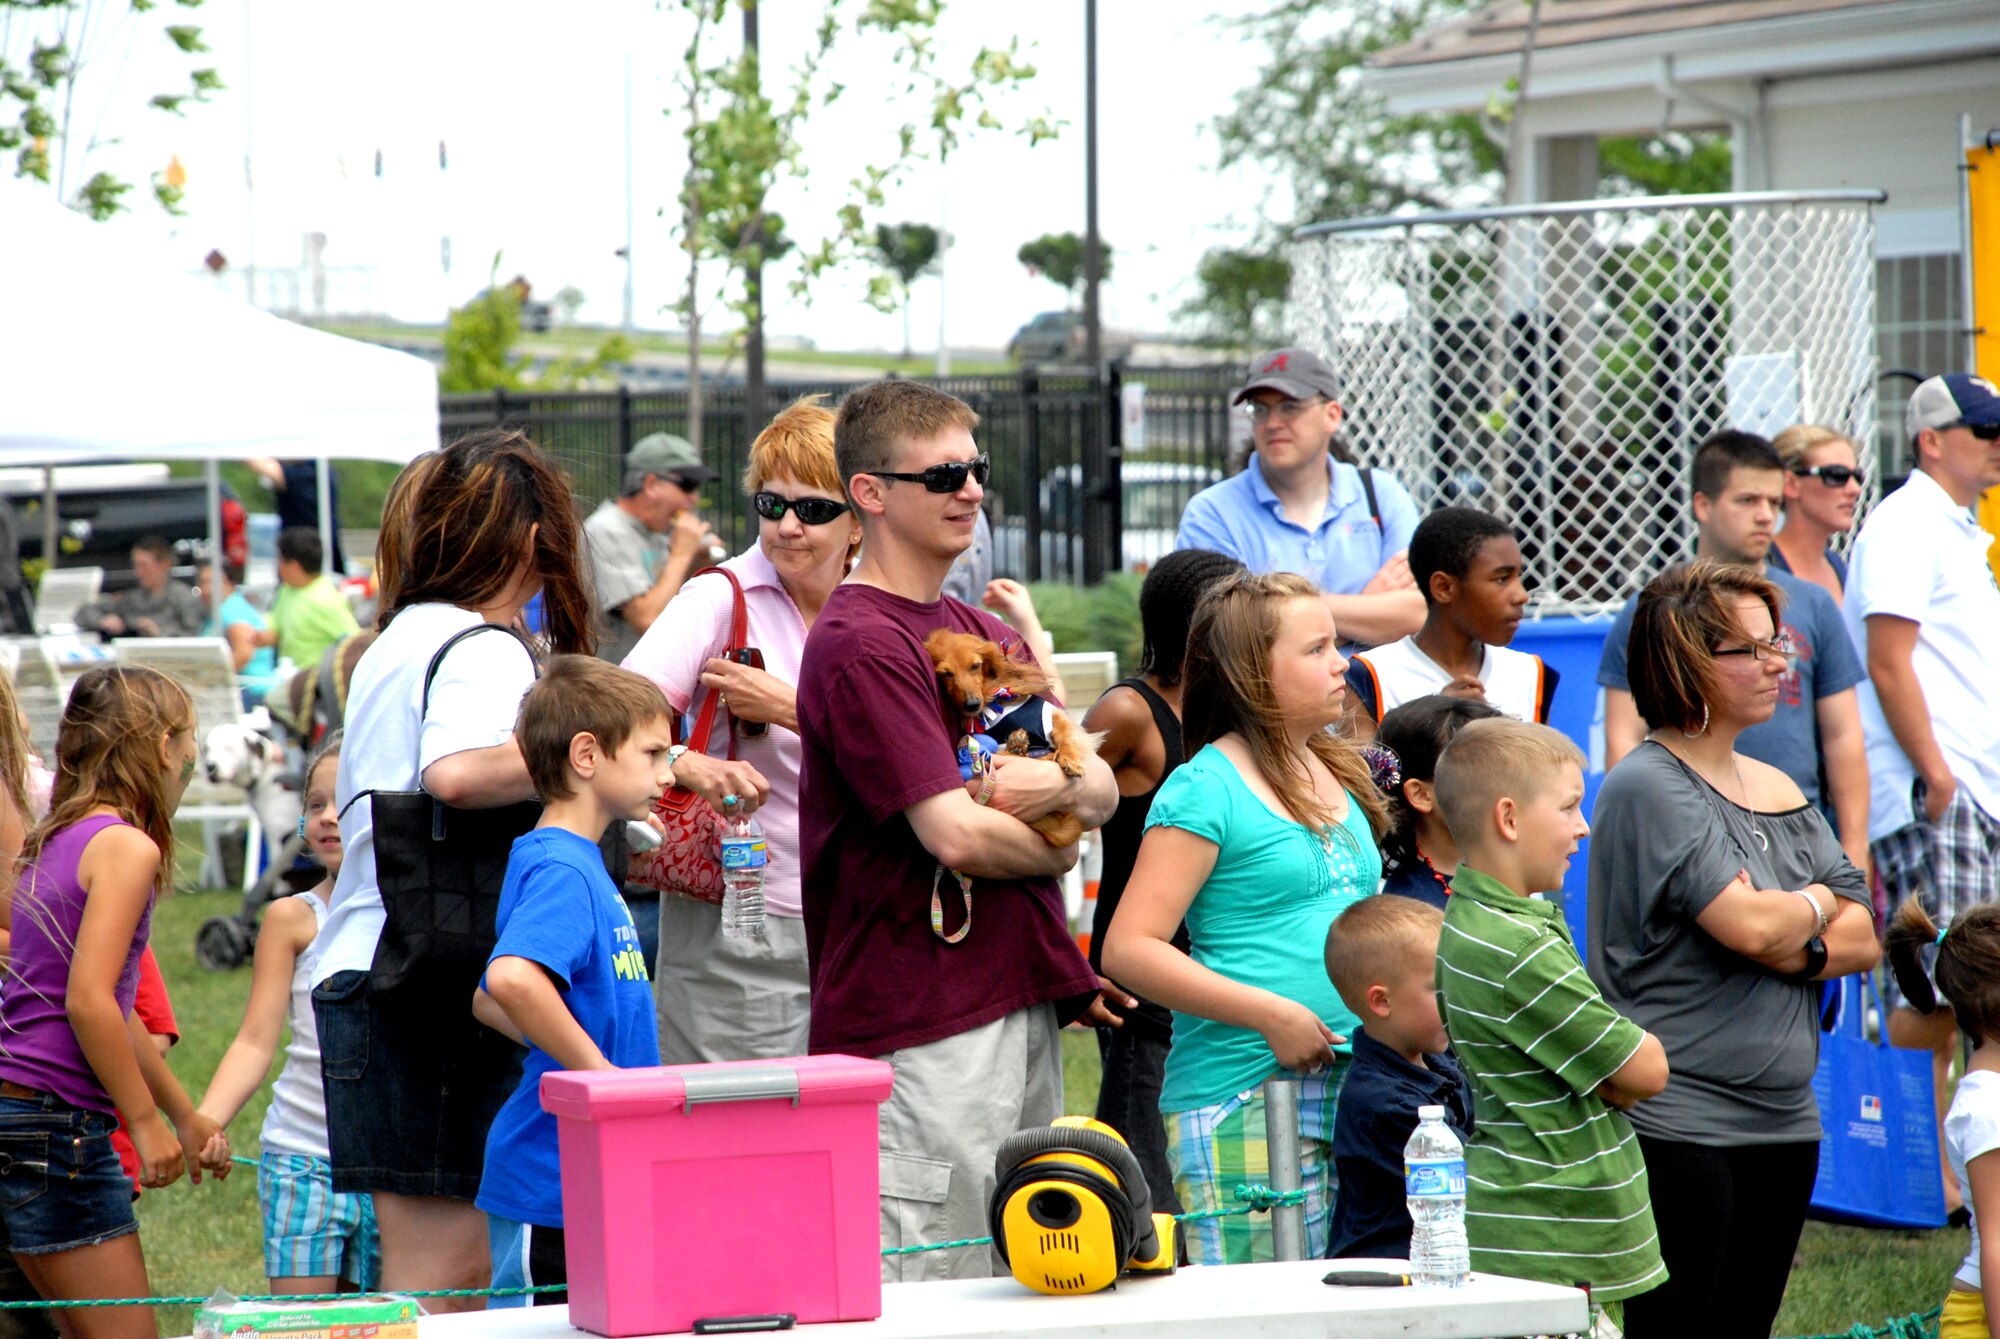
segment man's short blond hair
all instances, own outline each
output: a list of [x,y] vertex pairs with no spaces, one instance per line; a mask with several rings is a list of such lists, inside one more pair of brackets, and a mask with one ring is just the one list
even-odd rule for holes
[[1582,751],[1566,736],[1551,727],[1503,717],[1469,722],[1455,735],[1440,757],[1434,774],[1437,806],[1459,848],[1487,842],[1495,804],[1504,797],[1523,803],[1535,800],[1556,783],[1563,765],[1586,766]]
[[1347,1009],[1365,1021],[1369,1016],[1365,1008],[1367,992],[1374,985],[1387,984],[1391,976],[1417,970],[1436,957],[1444,916],[1437,908],[1419,900],[1397,894],[1380,894],[1359,900],[1341,913],[1330,927],[1323,954],[1328,975]]

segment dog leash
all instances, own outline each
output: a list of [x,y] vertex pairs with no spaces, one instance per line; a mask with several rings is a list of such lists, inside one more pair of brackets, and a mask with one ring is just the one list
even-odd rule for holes
[[[935,864],[931,894],[930,919],[933,933],[946,944],[956,944],[964,940],[969,933],[972,917],[972,880],[970,876],[949,868],[941,861]],[[946,934],[944,927],[944,912],[941,890],[947,873],[957,881],[963,903],[964,921],[954,933]],[[980,723],[977,718],[967,718],[965,724],[966,732],[963,741],[969,755],[974,777],[984,777],[990,769],[987,755],[971,747],[971,737]]]

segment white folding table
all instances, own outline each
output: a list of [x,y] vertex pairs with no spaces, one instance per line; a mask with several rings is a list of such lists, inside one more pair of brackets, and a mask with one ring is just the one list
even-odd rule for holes
[[[1460,1339],[1577,1333],[1588,1329],[1588,1301],[1579,1290],[1478,1273],[1467,1287],[1453,1290],[1331,1287],[1320,1282],[1329,1269],[1407,1268],[1407,1262],[1311,1261],[1183,1269],[1172,1276],[1124,1280],[1112,1291],[1074,1297],[1037,1295],[1008,1278],[885,1285],[880,1320],[801,1327],[792,1332],[841,1339],[916,1339],[920,1336],[978,1339],[1031,1335],[1044,1339],[1103,1339],[1107,1336],[1178,1336],[1187,1339],[1254,1335],[1266,1339]],[[419,1339],[576,1339],[565,1306],[546,1306],[423,1318]]]

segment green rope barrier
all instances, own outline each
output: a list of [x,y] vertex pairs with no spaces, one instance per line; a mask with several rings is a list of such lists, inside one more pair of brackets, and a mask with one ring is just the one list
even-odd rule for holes
[[1925,1311],[1887,1319],[1881,1325],[1871,1326],[1865,1323],[1857,1323],[1848,1330],[1833,1334],[1809,1336],[1805,1339],[1937,1339],[1942,1307],[1938,1306]]

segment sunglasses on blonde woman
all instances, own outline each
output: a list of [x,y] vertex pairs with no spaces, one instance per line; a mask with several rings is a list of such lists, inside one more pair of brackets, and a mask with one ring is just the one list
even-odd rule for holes
[[831,522],[849,511],[849,505],[843,501],[814,497],[788,499],[769,491],[761,491],[753,495],[753,505],[757,515],[766,520],[781,521],[789,509],[806,526],[820,526]]

